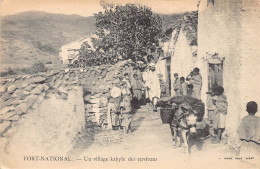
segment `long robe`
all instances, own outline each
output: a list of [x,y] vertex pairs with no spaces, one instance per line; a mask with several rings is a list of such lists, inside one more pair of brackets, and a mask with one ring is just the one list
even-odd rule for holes
[[147,78],[146,85],[149,89],[148,90],[148,96],[150,100],[151,101],[152,101],[154,97],[160,98],[161,91],[160,86],[159,76],[158,75],[156,71],[149,71],[147,75]]
[[197,100],[198,99],[201,99],[201,92],[202,82],[202,78],[200,74],[197,75],[193,76],[192,76],[189,82],[193,85],[193,89],[196,95]]
[[175,80],[177,79],[175,79],[173,83],[173,87],[175,94],[175,96],[180,96],[180,90],[181,88],[180,79]]
[[214,110],[213,121],[213,126],[215,129],[224,128],[225,128],[226,124],[226,117],[228,105],[227,100],[225,95],[221,95],[217,97],[216,103],[213,109]]

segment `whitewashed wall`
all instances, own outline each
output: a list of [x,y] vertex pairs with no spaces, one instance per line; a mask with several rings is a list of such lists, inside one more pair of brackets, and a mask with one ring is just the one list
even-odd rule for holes
[[227,133],[233,136],[242,116],[246,115],[245,108],[247,101],[252,100],[259,102],[259,88],[256,82],[259,77],[259,73],[257,73],[259,69],[259,50],[258,46],[259,42],[259,31],[256,29],[259,28],[259,18],[253,8],[257,8],[259,16],[259,7],[256,0],[249,2],[245,0],[241,1],[231,0],[216,0],[214,5],[211,4],[207,6],[207,0],[202,0],[200,4],[198,20],[198,55],[202,72],[203,82],[202,99],[206,102],[206,96],[205,92],[208,90],[207,71],[207,60],[203,59],[206,57],[206,53],[214,54],[216,52],[221,58],[225,58],[224,63],[223,80],[225,91],[229,105],[226,125],[227,123]]

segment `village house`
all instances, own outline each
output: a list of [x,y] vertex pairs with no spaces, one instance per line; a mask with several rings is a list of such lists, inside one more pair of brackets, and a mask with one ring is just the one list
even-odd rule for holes
[[[259,47],[259,12],[259,6],[257,0],[248,1],[224,0],[201,0],[198,7],[198,13],[194,12],[189,15],[186,15],[180,24],[172,29],[171,39],[163,44],[164,57],[159,59],[157,66],[161,68],[166,84],[167,92],[168,96],[174,96],[174,91],[172,90],[173,74],[178,73],[180,78],[182,76],[186,77],[194,67],[198,67],[202,76],[203,82],[202,86],[201,99],[207,106],[208,96],[206,92],[212,89],[213,85],[219,85],[224,87],[228,103],[228,112],[226,122],[226,135],[230,138],[237,138],[236,130],[240,121],[246,114],[246,103],[253,100],[257,102],[260,100],[260,91],[256,79],[260,79],[259,72],[260,68]],[[207,117],[207,110],[204,116]]]
[[166,85],[166,92],[168,96],[174,96],[174,90],[172,90],[173,80],[174,82],[174,76],[173,78],[174,73],[178,73],[180,78],[182,76],[186,77],[192,70],[196,66],[197,62],[197,24],[198,12],[192,12],[184,15],[183,19],[179,20],[176,25],[171,25],[166,32],[170,35],[170,40],[166,41],[163,46],[164,56],[161,61],[157,63],[161,69],[164,67],[163,72],[164,78]]
[[202,91],[202,99],[205,103],[207,99],[206,91],[210,90],[213,85],[217,84],[223,86],[225,90],[225,94],[229,105],[226,122],[226,133],[230,136],[235,138],[237,127],[242,117],[246,115],[246,103],[253,100],[259,103],[260,98],[259,94],[260,92],[257,81],[259,78],[260,63],[259,52],[260,52],[259,43],[259,6],[257,0],[248,1],[246,0],[239,1],[235,0],[201,0],[199,7],[198,22],[198,66],[201,70],[203,80]]
[[85,37],[84,37],[75,41],[69,43],[62,46],[61,47],[59,54],[60,59],[62,64],[68,64],[73,63],[73,61],[77,59],[79,56],[79,50],[84,42],[87,42],[89,44],[89,48],[93,48],[92,46],[91,37],[87,36]]

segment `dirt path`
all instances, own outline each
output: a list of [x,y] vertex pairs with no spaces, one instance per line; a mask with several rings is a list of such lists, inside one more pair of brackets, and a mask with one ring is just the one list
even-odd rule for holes
[[[144,168],[148,165],[158,166],[159,167],[164,166],[167,168],[173,168],[169,164],[173,163],[173,166],[185,166],[189,168],[199,168],[202,164],[204,167],[217,168],[221,167],[226,168],[233,167],[238,165],[243,168],[251,167],[255,167],[247,162],[236,160],[234,154],[225,143],[217,144],[212,144],[210,139],[203,140],[198,147],[195,144],[191,149],[191,154],[188,158],[184,152],[183,148],[174,149],[169,126],[166,124],[162,124],[159,111],[157,112],[153,112],[151,106],[146,105],[137,110],[132,123],[132,133],[123,136],[123,141],[117,144],[101,145],[94,141],[91,145],[87,144],[81,144],[81,151],[74,151],[74,159],[78,159],[84,162],[87,159],[92,159],[92,163],[88,164],[97,164],[101,166],[108,164],[111,165],[116,164],[112,159],[123,157],[129,163],[120,162],[125,168],[125,165],[139,168],[143,165]],[[233,158],[233,160],[226,160],[223,158]],[[93,160],[98,157],[98,162]],[[130,163],[129,160],[136,163]],[[85,149],[82,145],[86,145]]]
[[[94,141],[92,144],[85,148],[85,151],[79,153],[75,152],[74,155],[77,154],[76,156],[97,155],[129,155],[136,156],[153,157],[165,159],[169,157],[174,158],[186,159],[184,148],[180,148],[174,149],[172,140],[170,132],[170,128],[168,124],[162,124],[159,111],[157,112],[153,112],[151,106],[146,105],[139,108],[133,118],[132,127],[132,133],[127,135],[123,135],[123,142],[118,144],[105,145],[101,145]],[[228,146],[223,143],[215,145],[211,144],[209,139],[200,142],[200,146],[192,145],[191,152],[191,157],[196,156],[203,156],[208,157],[211,156],[215,158],[223,158],[223,153],[229,156],[233,155],[229,149]],[[205,156],[205,152],[208,154]]]

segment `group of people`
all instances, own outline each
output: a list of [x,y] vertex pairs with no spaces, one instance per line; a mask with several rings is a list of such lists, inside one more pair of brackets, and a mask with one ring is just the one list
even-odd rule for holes
[[110,96],[108,98],[107,119],[107,128],[115,130],[122,129],[126,132],[131,132],[130,127],[132,119],[132,108],[138,108],[141,99],[142,99],[144,87],[142,77],[142,75],[138,68],[134,68],[132,73],[131,74],[127,73],[124,73],[123,77],[118,77],[114,82],[114,84],[110,92]]
[[[175,73],[174,75],[174,79],[175,77],[173,84],[174,93],[175,96],[179,96],[183,95],[184,96],[188,96],[193,97],[198,99],[202,98],[201,97],[202,77],[200,73],[200,69],[196,67],[197,68],[194,68],[192,72],[186,77],[186,81],[184,77],[179,77],[178,73]],[[186,82],[187,81],[188,81],[188,83]]]
[[[134,68],[132,73],[125,73],[123,78],[119,78],[114,81],[114,85],[111,91],[111,95],[108,100],[109,100],[107,114],[108,128],[116,130],[121,128],[126,132],[130,132],[130,126],[132,119],[132,108],[138,108],[141,101],[147,102],[147,99],[152,105],[155,112],[157,108],[156,105],[158,100],[161,96],[161,89],[160,80],[154,63],[150,63],[147,68],[147,71],[141,72],[138,68]],[[211,128],[211,135],[213,136],[212,143],[221,143],[222,135],[225,130],[226,124],[226,118],[228,107],[227,97],[224,94],[224,88],[221,86],[214,86],[210,92],[206,92],[211,100],[207,103],[209,124]],[[241,140],[245,140],[242,144],[253,148],[252,144],[256,145],[260,143],[260,118],[255,115],[257,111],[257,106],[256,102],[252,101],[247,104],[246,112],[247,111],[249,115],[243,118],[237,131]],[[196,67],[186,78],[182,77],[179,78],[177,73],[174,74],[174,78],[173,87],[175,96],[189,96],[197,99],[201,99],[202,78],[200,73],[200,69]]]

